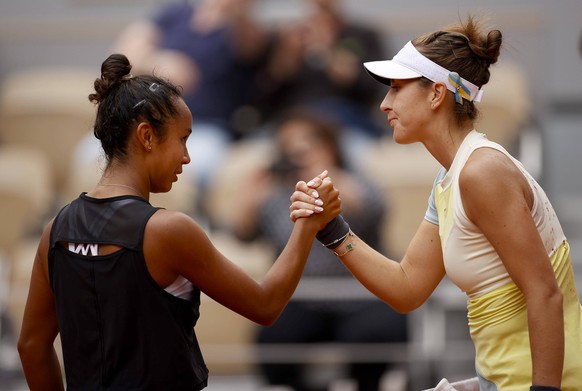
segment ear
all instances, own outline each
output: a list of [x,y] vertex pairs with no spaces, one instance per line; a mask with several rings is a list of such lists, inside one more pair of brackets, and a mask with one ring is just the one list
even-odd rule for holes
[[441,106],[445,100],[448,90],[446,84],[442,82],[437,82],[432,84],[431,89],[430,97],[431,101],[430,103],[433,110]]
[[139,145],[140,145],[147,151],[151,151],[152,147],[152,142],[154,138],[154,134],[153,129],[148,122],[140,122],[137,127],[135,134]]

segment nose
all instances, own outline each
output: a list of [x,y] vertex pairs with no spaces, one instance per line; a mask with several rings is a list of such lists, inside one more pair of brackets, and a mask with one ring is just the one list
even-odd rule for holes
[[383,100],[380,105],[380,109],[382,112],[386,112],[386,113],[391,110],[391,106],[390,89],[385,96]]
[[184,147],[184,151],[183,160],[182,159],[183,164],[189,164],[191,161],[190,154],[189,156],[188,148],[186,147]]

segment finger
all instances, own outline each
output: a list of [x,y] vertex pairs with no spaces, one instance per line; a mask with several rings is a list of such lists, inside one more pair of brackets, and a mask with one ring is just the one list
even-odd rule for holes
[[319,187],[322,183],[324,179],[328,177],[328,172],[329,171],[325,170],[324,171],[308,182],[307,181],[307,186],[311,188],[315,188]]
[[296,191],[291,195],[290,199],[291,203],[298,202],[302,202],[302,203],[314,206],[323,206],[324,203],[322,199],[320,199],[317,191],[310,189],[310,194],[305,193],[301,191]]
[[[329,199],[329,197],[330,193],[335,191],[336,190],[332,181],[329,177],[323,180],[321,184],[317,189],[317,198]],[[315,196],[309,192],[316,191],[308,187],[309,191],[306,192],[308,195]]]
[[295,210],[290,213],[290,218],[292,222],[296,222],[298,218],[304,218],[312,216],[314,213],[313,211],[304,209],[299,209],[301,210]]
[[313,199],[313,200],[310,202],[315,203],[315,199],[319,199],[320,196],[318,191],[314,189],[308,187],[307,184],[303,181],[299,181],[296,185],[296,190],[292,196],[291,201],[295,200],[294,199],[293,197],[300,197],[297,199],[302,199],[301,193],[302,194]]
[[314,213],[319,213],[323,211],[324,209],[322,206],[314,204],[308,202],[298,201],[294,201],[289,208],[290,211],[299,210],[306,210],[310,211]]

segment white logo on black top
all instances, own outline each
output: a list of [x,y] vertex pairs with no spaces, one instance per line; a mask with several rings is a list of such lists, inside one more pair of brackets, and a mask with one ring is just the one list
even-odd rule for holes
[[86,255],[97,256],[98,254],[98,244],[93,244],[73,243],[69,243],[68,246],[69,251],[86,256]]

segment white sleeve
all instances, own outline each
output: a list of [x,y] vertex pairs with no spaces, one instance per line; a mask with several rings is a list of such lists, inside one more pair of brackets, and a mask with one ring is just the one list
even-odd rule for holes
[[436,225],[439,225],[438,216],[435,200],[435,191],[436,185],[440,183],[443,179],[447,172],[445,168],[441,168],[437,174],[433,184],[432,190],[428,200],[428,205],[427,209],[425,213],[424,219]]

